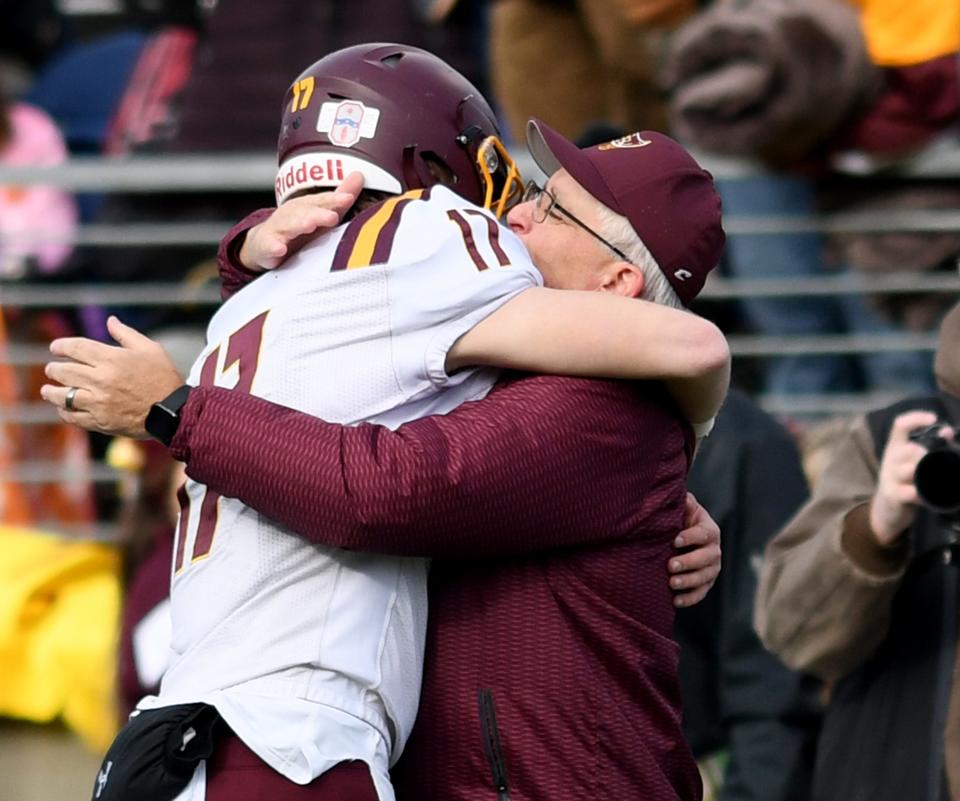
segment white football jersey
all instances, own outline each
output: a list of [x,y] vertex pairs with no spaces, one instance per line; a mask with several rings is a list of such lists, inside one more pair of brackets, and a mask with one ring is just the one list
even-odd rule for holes
[[[184,487],[172,580],[172,655],[159,695],[140,702],[143,708],[203,700],[215,704],[232,729],[265,761],[297,783],[305,783],[343,759],[372,759],[377,748],[395,762],[412,728],[418,704],[427,611],[426,560],[346,552],[309,543],[235,499],[224,497],[190,480]],[[209,323],[207,345],[191,371],[190,384],[229,387],[338,423],[376,422],[392,427],[429,414],[444,413],[489,391],[497,375],[492,369],[470,369],[447,375],[444,365],[448,349],[466,331],[518,293],[542,282],[520,241],[489,214],[442,187],[396,196],[309,244],[283,268],[261,276],[224,304]],[[277,453],[276,459],[301,459],[303,472],[312,469],[309,453]],[[258,437],[253,431],[230,434]]]

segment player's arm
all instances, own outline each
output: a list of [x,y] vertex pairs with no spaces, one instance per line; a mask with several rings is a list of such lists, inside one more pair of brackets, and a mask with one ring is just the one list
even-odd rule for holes
[[218,266],[221,288],[221,299],[225,301],[262,273],[263,269],[256,266],[249,266],[241,260],[240,253],[251,231],[269,219],[276,210],[271,207],[252,212],[231,228],[221,241],[218,248]]
[[314,193],[292,198],[276,209],[268,208],[253,212],[233,227],[221,241],[218,251],[218,264],[221,281],[221,297],[225,300],[266,270],[276,268],[314,237],[339,224],[346,213],[356,201],[363,187],[363,175],[354,171],[333,191]]
[[447,369],[451,372],[462,367],[480,364],[542,373],[634,379],[663,379],[688,419],[697,424],[714,417],[727,393],[730,372],[730,352],[722,332],[710,322],[687,311],[611,293],[533,288],[521,293],[472,328],[454,344],[447,357]]
[[[641,300],[605,293],[536,288],[521,293],[459,338],[446,357],[447,372],[470,366],[485,365],[564,375],[664,380],[688,420],[697,424],[712,419],[721,405],[729,384],[730,355],[724,335],[711,323],[688,312]],[[335,193],[321,193],[292,199],[268,216],[260,212],[239,224],[223,239],[219,256],[224,298],[242,286],[261,270],[278,267],[306,238],[334,223],[334,211],[343,212],[360,190],[359,177],[351,174]]]

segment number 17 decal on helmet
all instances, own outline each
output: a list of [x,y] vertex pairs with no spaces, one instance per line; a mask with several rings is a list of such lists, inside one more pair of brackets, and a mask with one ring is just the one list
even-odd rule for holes
[[495,114],[478,90],[453,68],[427,51],[401,44],[363,44],[331,53],[307,68],[291,85],[284,103],[278,146],[278,172],[276,184],[277,205],[304,191],[337,186],[344,175],[357,170],[365,176],[364,188],[397,194],[442,183],[472,203],[493,209],[500,216],[519,198],[523,184],[513,160],[501,142]]

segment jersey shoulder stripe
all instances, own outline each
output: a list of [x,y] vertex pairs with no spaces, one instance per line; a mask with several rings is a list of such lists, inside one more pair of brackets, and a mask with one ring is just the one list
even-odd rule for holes
[[417,189],[389,199],[359,214],[349,225],[338,245],[331,268],[331,272],[364,267],[388,261],[404,207],[412,200],[429,199],[429,190]]

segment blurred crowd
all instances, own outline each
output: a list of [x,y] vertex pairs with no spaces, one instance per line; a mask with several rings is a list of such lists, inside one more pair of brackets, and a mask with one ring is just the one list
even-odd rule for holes
[[[917,211],[960,209],[960,174],[918,178],[897,173],[922,154],[960,145],[960,7],[956,0],[480,0],[385,1],[126,0],[111,14],[91,19],[69,12],[70,2],[0,0],[0,167],[50,166],[77,156],[273,152],[277,140],[278,103],[292,77],[326,52],[361,41],[400,41],[424,47],[446,59],[495,102],[511,147],[520,148],[527,119],[536,116],[585,146],[643,128],[665,131],[724,169],[717,178],[730,228],[721,276],[751,280],[860,278],[862,291],[794,297],[757,294],[729,304],[702,300],[696,310],[715,318],[729,334],[750,333],[789,338],[836,334],[897,336],[935,332],[957,297],[946,293],[865,291],[886,275],[955,275],[960,258],[960,224],[900,231],[896,220]],[[42,721],[62,716],[97,749],[108,744],[121,714],[159,681],[165,657],[148,642],[161,639],[179,471],[165,449],[91,436],[46,420],[0,416],[0,529],[10,538],[12,589],[0,591],[0,714]],[[832,687],[847,674],[820,670],[816,660],[794,657],[790,663],[830,682],[788,669],[764,648],[754,630],[754,599],[765,548],[829,470],[847,421],[800,429],[766,415],[752,398],[875,392],[927,398],[943,388],[929,351],[892,348],[782,356],[735,368],[735,390],[693,467],[690,487],[720,524],[724,535],[725,570],[707,602],[678,616],[688,737],[701,763],[709,798],[727,801],[805,801],[812,793],[821,716]],[[78,230],[90,223],[232,221],[273,202],[269,185],[261,192],[74,193],[33,184],[0,187],[0,284],[62,285],[154,281],[199,285],[217,280],[214,248],[76,245]],[[0,405],[20,409],[35,401],[43,376],[37,361],[15,357],[56,337],[77,334],[105,340],[108,308],[96,305],[59,307],[0,305]],[[148,306],[122,309],[123,318],[180,351],[187,366],[200,350],[208,307]],[[871,230],[825,230],[793,222],[844,212],[883,221]],[[83,538],[23,537],[28,530],[97,532],[107,522],[116,528],[118,549]],[[13,471],[28,460],[57,466],[56,479],[18,480]],[[54,621],[32,641],[18,624],[24,609]],[[89,478],[90,461],[107,462],[126,478],[103,483]],[[793,657],[797,643],[782,644],[766,625],[765,642]],[[890,422],[874,430],[881,463]],[[55,654],[49,675],[36,673],[39,655]],[[89,675],[68,668],[80,661],[98,668]],[[63,637],[82,628],[99,636]]]

